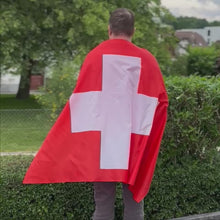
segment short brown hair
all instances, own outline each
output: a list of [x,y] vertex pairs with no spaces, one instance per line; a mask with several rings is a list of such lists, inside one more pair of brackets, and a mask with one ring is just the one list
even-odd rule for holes
[[132,35],[134,31],[134,15],[132,11],[128,9],[124,8],[119,8],[117,9],[111,13],[109,21],[110,30],[117,36],[120,35],[132,36]]

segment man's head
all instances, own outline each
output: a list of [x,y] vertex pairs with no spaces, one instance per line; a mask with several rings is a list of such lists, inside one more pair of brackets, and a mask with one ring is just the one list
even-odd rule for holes
[[117,9],[111,13],[109,21],[109,38],[126,38],[131,40],[132,37],[134,32],[134,16],[133,12],[127,9],[123,8],[118,8],[120,9]]

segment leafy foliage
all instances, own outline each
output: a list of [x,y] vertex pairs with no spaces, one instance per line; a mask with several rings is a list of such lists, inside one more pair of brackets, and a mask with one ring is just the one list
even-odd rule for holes
[[189,75],[187,73],[187,67],[188,59],[187,55],[180,55],[182,56],[178,56],[175,60],[173,60],[169,66],[169,68],[164,73],[164,75],[173,76],[185,76]]
[[218,48],[218,44],[216,44],[211,47],[189,47],[187,50],[187,54],[181,55],[174,59],[169,66],[169,68],[163,73],[166,75],[171,75],[175,76],[179,75],[186,76],[192,75],[209,76],[213,76],[218,75],[220,70],[219,71],[220,66],[219,61],[220,48]]
[[93,210],[92,191],[91,184],[60,184],[30,185],[22,185],[22,180],[25,172],[32,158],[33,157],[25,157],[19,156],[17,157],[4,157],[2,160],[2,165],[1,174],[2,178],[1,191],[1,219],[75,219],[89,219]]
[[169,55],[168,49],[173,46],[173,40],[172,29],[166,26],[163,26],[160,18],[163,16],[163,11],[158,0],[141,0],[123,1],[83,0],[85,1],[78,0],[70,1],[50,0],[44,1],[26,0],[10,1],[2,2],[0,13],[0,35],[2,42],[2,49],[0,53],[0,59],[5,68],[17,68],[19,74],[22,74],[22,78],[20,88],[25,88],[26,94],[29,90],[29,79],[36,65],[43,67],[48,66],[51,62],[60,58],[64,59],[72,59],[76,56],[82,61],[85,54],[99,43],[107,38],[107,28],[109,12],[118,7],[127,7],[134,11],[136,15],[136,26],[137,30],[135,35],[134,42],[138,45],[151,51],[157,57],[162,68],[165,68],[168,61]]
[[187,71],[189,75],[192,74],[197,74],[201,76],[210,75],[217,75],[217,72],[215,68],[216,62],[219,55],[219,51],[213,47],[205,47],[207,48],[199,47],[190,47],[189,49],[189,53],[187,63]]
[[[0,190],[1,192],[1,205],[0,207],[1,219],[70,219],[90,219],[94,210],[93,193],[93,188],[91,183],[76,183],[54,184],[32,185],[22,185],[22,180],[26,170],[31,162],[32,157],[18,156],[2,157],[1,182]],[[219,154],[212,157],[212,163],[209,161],[191,160],[187,161],[183,159],[184,164],[180,166],[171,165],[167,165],[159,158],[155,174],[149,194],[145,199],[145,214],[148,219],[156,219],[154,220],[169,219],[194,214],[204,213],[218,211],[220,203],[220,196],[219,192],[220,182],[220,176],[218,168],[220,165],[220,156]],[[123,207],[122,203],[121,188],[119,184],[117,191],[116,202],[116,219],[122,220]]]
[[169,99],[168,119],[161,149],[161,155],[167,163],[180,163],[184,157],[195,158],[200,158],[202,159],[208,156],[207,152],[214,150],[220,145],[219,129],[220,115],[219,109],[220,97],[220,79],[215,77],[209,78],[194,76],[188,77],[167,77],[165,81],[168,93]]
[[164,22],[173,26],[175,30],[184,29],[199,28],[203,28],[209,26],[218,26],[220,25],[220,21],[214,21],[210,22],[205,19],[198,18],[194,17],[181,16],[179,17],[175,17],[175,18],[171,20],[172,19],[167,19],[165,18]]
[[[160,156],[158,162],[152,183],[150,191],[145,200],[145,213],[148,219],[169,219],[192,215],[218,211],[220,203],[220,194],[219,190],[220,184],[219,182],[220,178],[218,166],[220,165],[220,153],[215,154],[208,160],[201,160],[197,158],[193,159],[189,158],[181,158],[181,164],[173,165],[167,164]],[[172,154],[171,156],[170,160],[172,160]]]
[[50,109],[51,111],[51,115],[52,119],[55,119],[60,111],[63,107],[67,101],[71,94],[75,86],[78,70],[79,72],[79,67],[71,61],[67,61],[63,62],[59,61],[52,69],[52,74],[51,79],[48,79],[47,87],[46,88],[44,87],[40,90],[44,93],[41,95],[37,95],[36,98],[38,102],[46,108]]

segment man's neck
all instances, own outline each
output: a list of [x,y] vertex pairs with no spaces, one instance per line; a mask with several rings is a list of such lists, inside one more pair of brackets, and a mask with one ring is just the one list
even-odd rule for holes
[[124,35],[115,35],[111,34],[109,37],[109,39],[119,39],[126,40],[130,42],[131,42],[132,38],[133,37],[129,37]]

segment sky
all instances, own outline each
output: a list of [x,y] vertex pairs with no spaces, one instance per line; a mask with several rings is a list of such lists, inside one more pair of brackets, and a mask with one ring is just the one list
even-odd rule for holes
[[162,6],[166,7],[174,16],[186,16],[191,17],[189,16],[200,18],[204,18],[209,21],[213,21],[216,20],[220,21],[220,0],[161,0],[161,2]]

